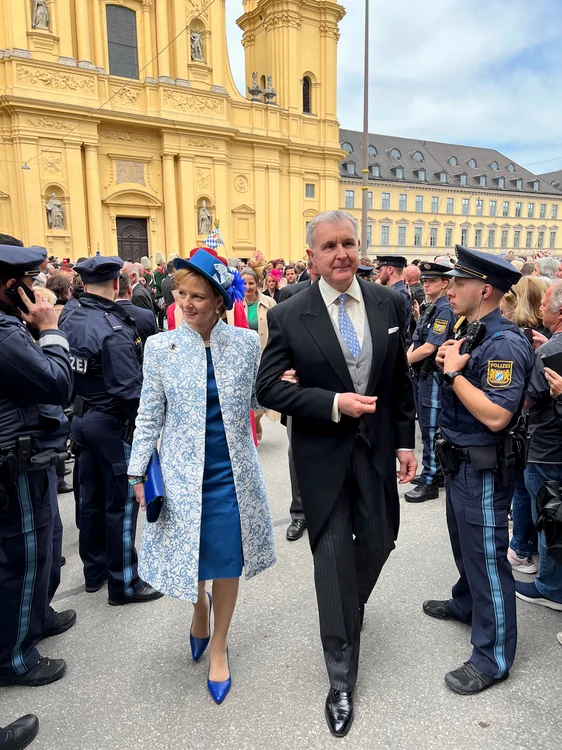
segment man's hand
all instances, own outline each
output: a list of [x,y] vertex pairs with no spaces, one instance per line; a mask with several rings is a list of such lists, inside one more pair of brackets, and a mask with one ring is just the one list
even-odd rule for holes
[[454,339],[452,339],[445,342],[438,350],[436,355],[435,362],[440,369],[443,369],[444,361],[446,353],[449,347],[456,343]]
[[415,298],[412,303],[412,314],[415,320],[418,321],[420,316],[420,307],[418,302]]
[[28,310],[27,314],[22,311],[22,319],[40,332],[44,330],[58,328],[58,320],[56,312],[53,306],[48,302],[41,298],[37,298],[34,304],[20,286],[17,290]]
[[399,464],[399,469],[396,473],[400,485],[401,484],[409,483],[415,476],[418,465],[413,450],[401,450],[396,453]]
[[133,485],[133,489],[135,497],[142,511],[146,510],[144,483],[141,482]]
[[550,394],[552,398],[556,398],[562,394],[562,376],[561,376],[550,368],[546,367],[544,369],[545,377],[549,384],[550,388]]
[[443,359],[443,370],[445,374],[459,370],[463,370],[470,358],[470,354],[460,354],[460,348],[465,339],[460,339],[462,340],[452,342],[451,345],[446,348]]
[[292,384],[299,384],[299,379],[294,369],[289,369],[284,372],[280,377],[280,381],[288,382]]
[[338,399],[338,409],[340,413],[356,418],[360,417],[364,414],[370,414],[375,413],[377,397],[362,396],[356,393],[351,392],[339,394]]
[[532,345],[535,351],[543,344],[548,341],[547,337],[533,329],[532,334]]

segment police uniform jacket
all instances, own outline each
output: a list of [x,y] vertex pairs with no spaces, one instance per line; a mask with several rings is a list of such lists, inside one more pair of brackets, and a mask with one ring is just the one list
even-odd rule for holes
[[123,419],[135,420],[138,407],[142,382],[142,344],[133,320],[122,306],[99,296],[87,293],[80,298],[80,304],[62,321],[61,328],[67,335],[70,347],[71,361],[75,376],[75,394],[83,398],[88,409],[114,415]]
[[428,343],[438,347],[444,344],[452,335],[456,319],[450,303],[446,295],[437,299],[435,303],[427,305],[421,314],[414,333],[412,337],[413,349],[415,350],[424,344]]
[[40,440],[63,428],[67,421],[61,407],[69,404],[72,395],[73,379],[68,350],[69,346],[66,336],[57,329],[42,331],[35,342],[22,321],[2,304],[0,311],[0,445],[7,445],[20,435],[34,435]]
[[[485,338],[472,352],[462,374],[468,381],[478,388],[494,403],[515,414],[521,410],[532,371],[534,360],[534,352],[528,340],[521,330],[502,315],[498,308],[481,319],[486,325]],[[441,413],[439,421],[440,430],[444,438],[454,445],[460,447],[496,445],[503,441],[503,431],[493,432],[474,417],[456,396],[452,387],[444,384],[441,393]]]

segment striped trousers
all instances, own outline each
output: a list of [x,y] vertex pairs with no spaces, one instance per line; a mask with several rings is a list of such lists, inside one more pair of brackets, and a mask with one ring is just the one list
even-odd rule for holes
[[7,508],[0,512],[0,679],[24,674],[34,667],[40,657],[36,647],[44,632],[53,625],[56,615],[50,603],[60,581],[60,562],[62,530],[56,492],[57,484],[56,469],[53,467],[47,470],[20,475],[16,485],[11,491]]
[[394,546],[394,530],[383,484],[372,462],[372,450],[362,438],[358,436],[354,446],[344,483],[328,518],[317,538],[313,549],[314,571],[322,644],[331,687],[343,691],[353,691],[357,678],[360,638],[359,606],[366,603],[375,585],[383,566]]
[[503,676],[512,666],[515,656],[517,636],[515,586],[511,566],[507,558],[508,543],[508,514],[514,489],[501,487],[494,471],[477,471],[470,463],[462,463],[456,476],[445,478],[447,519],[452,549],[460,577],[453,587],[449,607],[454,615],[472,626],[472,639],[473,649],[470,661],[486,675],[497,678]]

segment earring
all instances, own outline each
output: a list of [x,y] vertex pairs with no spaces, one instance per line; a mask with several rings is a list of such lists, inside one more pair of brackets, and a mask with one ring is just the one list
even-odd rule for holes
[[219,309],[215,309],[215,314],[218,314],[216,315],[220,314],[220,310]]

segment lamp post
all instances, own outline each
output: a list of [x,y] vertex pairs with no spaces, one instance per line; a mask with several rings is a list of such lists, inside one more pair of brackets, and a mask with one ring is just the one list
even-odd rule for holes
[[369,104],[369,6],[370,0],[365,0],[365,32],[364,55],[364,101],[363,124],[362,165],[362,213],[361,236],[361,243],[364,253],[368,252],[368,191],[369,187],[368,182],[368,158],[369,124],[368,110]]

